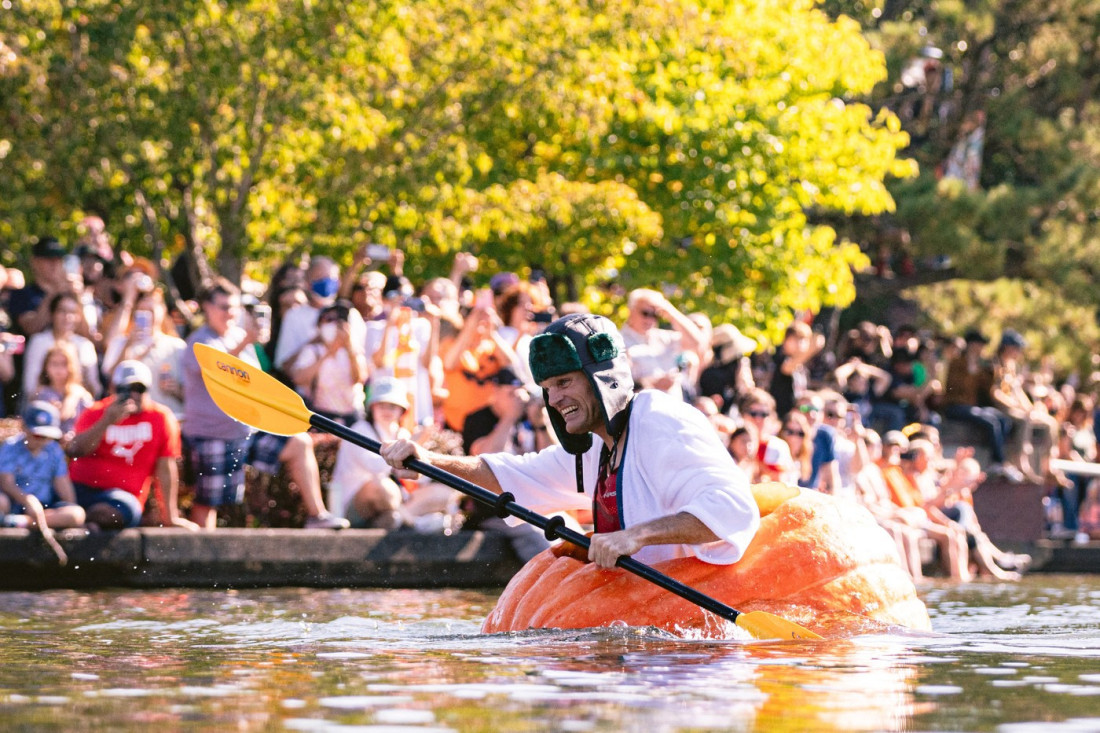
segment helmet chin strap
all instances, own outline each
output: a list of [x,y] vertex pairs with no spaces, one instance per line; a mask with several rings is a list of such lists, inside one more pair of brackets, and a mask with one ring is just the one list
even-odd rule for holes
[[[629,420],[629,416],[633,405],[633,398],[631,398],[626,407],[608,421],[608,431],[614,443],[610,449],[605,444],[601,450],[600,466],[602,471],[604,467],[610,467],[615,460],[620,440],[624,433]],[[583,468],[582,454],[575,454],[576,481],[578,493],[584,493]]]

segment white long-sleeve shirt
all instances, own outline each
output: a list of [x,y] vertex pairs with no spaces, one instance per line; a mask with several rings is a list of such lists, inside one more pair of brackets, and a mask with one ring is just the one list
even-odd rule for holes
[[[683,511],[694,515],[721,539],[700,545],[649,545],[634,555],[637,560],[650,564],[689,555],[714,564],[732,564],[741,558],[759,526],[759,513],[751,493],[749,481],[719,440],[716,432],[702,413],[685,403],[653,390],[643,390],[635,396],[625,437],[625,454],[619,469],[622,474],[622,521],[625,528]],[[542,514],[569,509],[590,509],[597,479],[602,441],[594,438],[592,447],[583,455],[584,493],[576,491],[575,456],[556,445],[537,453],[522,455],[490,454],[482,456],[504,490],[513,493],[517,503]]]

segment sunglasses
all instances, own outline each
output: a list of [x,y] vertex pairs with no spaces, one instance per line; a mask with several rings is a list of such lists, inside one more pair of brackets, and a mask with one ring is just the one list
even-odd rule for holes
[[648,309],[644,309],[639,311],[640,315],[646,318],[653,319],[657,319],[659,314],[654,310]]
[[801,431],[792,429],[784,429],[783,434],[790,436],[805,437],[805,433]]
[[761,419],[769,417],[771,413],[767,411],[748,411],[747,414],[750,417],[757,418]]

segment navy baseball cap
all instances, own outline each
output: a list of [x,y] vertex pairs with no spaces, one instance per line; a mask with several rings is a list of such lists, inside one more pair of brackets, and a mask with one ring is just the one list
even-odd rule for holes
[[25,409],[23,413],[23,420],[25,429],[29,434],[41,437],[56,439],[62,438],[62,432],[60,428],[60,416],[58,410],[52,404],[42,401],[32,401]]

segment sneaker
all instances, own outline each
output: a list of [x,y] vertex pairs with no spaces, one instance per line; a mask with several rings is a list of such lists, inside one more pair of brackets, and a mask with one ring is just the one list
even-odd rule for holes
[[444,534],[448,527],[447,516],[441,512],[433,512],[416,517],[413,523],[413,528],[418,532],[424,534]]
[[2,526],[5,528],[12,528],[25,529],[30,527],[30,518],[25,515],[8,514],[3,517],[2,522]]
[[1002,476],[1010,482],[1015,483],[1022,483],[1025,478],[1022,471],[1013,466],[1005,464],[995,464],[992,468],[991,473]]
[[305,524],[305,529],[345,529],[349,527],[349,522],[345,519],[337,517],[329,512],[323,513],[306,519]]
[[1067,528],[1061,525],[1055,525],[1049,530],[1048,535],[1051,540],[1072,540],[1076,537],[1077,533],[1075,530]]

